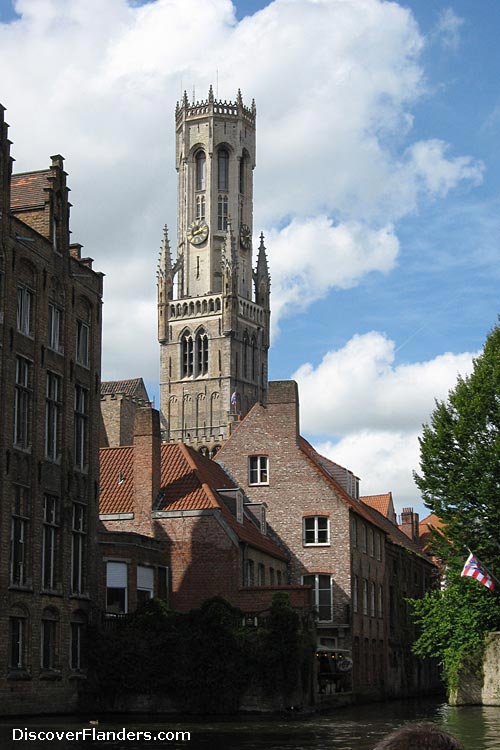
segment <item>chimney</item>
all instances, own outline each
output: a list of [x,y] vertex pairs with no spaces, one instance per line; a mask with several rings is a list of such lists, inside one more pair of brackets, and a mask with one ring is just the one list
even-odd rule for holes
[[159,412],[147,406],[137,408],[134,425],[134,525],[139,533],[151,535],[152,531],[151,512],[160,490],[161,460],[161,446]]
[[400,528],[411,540],[418,541],[419,537],[419,515],[414,512],[413,508],[403,508],[402,510]]

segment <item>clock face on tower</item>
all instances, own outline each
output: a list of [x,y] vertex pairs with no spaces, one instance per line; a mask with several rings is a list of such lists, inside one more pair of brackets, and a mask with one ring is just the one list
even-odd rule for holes
[[190,225],[188,229],[187,237],[190,243],[194,245],[199,245],[203,243],[207,238],[209,233],[209,229],[208,225],[204,220],[196,219]]
[[240,242],[243,248],[248,250],[251,245],[251,238],[252,240],[250,228],[245,224],[241,224],[240,229]]

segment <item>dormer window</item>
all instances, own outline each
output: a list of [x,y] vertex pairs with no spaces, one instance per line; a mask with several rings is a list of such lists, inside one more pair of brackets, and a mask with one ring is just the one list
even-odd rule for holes
[[249,456],[249,485],[269,485],[269,457],[262,455]]

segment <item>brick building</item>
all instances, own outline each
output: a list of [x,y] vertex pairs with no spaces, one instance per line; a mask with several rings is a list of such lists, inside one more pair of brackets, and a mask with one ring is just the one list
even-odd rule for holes
[[101,386],[101,408],[100,447],[114,447],[122,445],[132,445],[133,441],[135,416],[138,407],[150,404],[149,399],[142,377],[118,381],[102,381]]
[[[390,517],[393,512],[392,497],[383,505],[389,517],[381,514],[359,497],[359,481],[352,473],[320,455],[300,436],[298,392],[296,382],[269,382],[267,405],[255,404],[218,453],[217,460],[243,489],[253,502],[266,503],[269,521],[290,555],[291,583],[311,585],[317,613],[319,642],[332,647],[350,649],[353,656],[353,687],[356,692],[368,695],[402,694],[423,689],[429,685],[428,675],[411,667],[398,671],[395,662],[399,659],[411,660],[408,642],[394,640],[404,631],[408,621],[403,596],[420,595],[430,586],[434,567],[417,545],[398,529]],[[396,587],[394,575],[399,581],[408,580],[407,586]]]
[[104,530],[100,536],[104,559],[101,571],[101,601],[108,611],[131,611],[143,595],[138,590],[138,580],[149,580],[149,594],[167,597],[173,610],[185,611],[198,606],[208,598],[218,595],[247,611],[258,612],[268,608],[276,590],[286,590],[295,606],[309,610],[309,590],[300,585],[288,586],[287,554],[269,534],[263,503],[251,504],[240,489],[217,464],[184,444],[161,443],[158,412],[146,406],[137,410],[133,445],[101,449],[100,519]]
[[0,529],[2,553],[0,557],[0,634],[0,713],[28,713],[69,710],[75,706],[78,685],[84,675],[82,645],[85,626],[96,585],[95,546],[97,524],[99,391],[100,380],[102,275],[92,270],[92,259],[81,257],[81,245],[70,244],[68,189],[62,156],[53,156],[49,169],[13,175],[7,125],[0,107],[0,403],[3,415],[0,430]]

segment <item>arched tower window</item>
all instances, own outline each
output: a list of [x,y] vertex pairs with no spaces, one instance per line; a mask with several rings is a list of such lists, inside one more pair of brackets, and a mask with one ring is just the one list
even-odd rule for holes
[[227,231],[228,211],[228,199],[227,195],[218,195],[218,231]]
[[197,371],[197,375],[204,375],[208,373],[208,336],[202,328],[196,337],[196,349]]
[[181,341],[182,358],[181,365],[181,377],[188,377],[193,375],[194,357],[194,345],[193,338],[189,331],[188,331],[183,334]]
[[206,161],[206,156],[204,151],[200,149],[195,156],[196,182],[196,190],[198,191],[205,190]]
[[251,347],[252,366],[251,364],[252,370],[251,374],[252,376],[252,380],[255,381],[257,372],[257,345],[255,336],[252,336]]
[[218,151],[218,190],[223,191],[228,191],[229,187],[229,155],[228,150],[222,147]]

